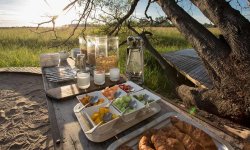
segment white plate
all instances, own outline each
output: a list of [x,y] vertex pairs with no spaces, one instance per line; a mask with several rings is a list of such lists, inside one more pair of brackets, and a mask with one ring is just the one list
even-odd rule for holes
[[[105,104],[105,105],[109,103],[110,102],[106,97],[102,95],[100,91],[95,91],[90,93],[89,93],[76,96],[76,97],[78,100],[82,105],[83,107],[83,105],[80,100],[81,99],[87,95],[92,96],[96,96],[99,98],[97,99],[102,98],[104,99],[104,102],[101,104]],[[94,106],[89,106],[92,107]],[[86,109],[85,107],[84,109]]]
[[[137,95],[138,96],[142,94],[146,94],[150,97],[147,99],[151,99],[155,101],[152,101],[155,102],[161,99],[160,97],[145,89],[140,91],[130,94],[132,95],[130,96],[133,96],[133,98],[137,99],[134,97],[134,95]],[[152,102],[148,103],[151,104]]]
[[124,83],[123,84],[131,86],[133,89],[134,87],[134,91],[132,92],[131,93],[139,91],[143,89],[142,87],[131,81],[128,81]]

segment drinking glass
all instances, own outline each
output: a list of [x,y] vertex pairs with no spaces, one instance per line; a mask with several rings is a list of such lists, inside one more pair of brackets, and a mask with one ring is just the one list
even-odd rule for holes
[[105,71],[103,70],[96,70],[98,69],[94,70],[94,83],[97,85],[103,85],[105,82]]
[[95,49],[96,41],[95,36],[86,36],[87,44],[87,63],[92,66],[95,66],[96,62],[95,57]]
[[109,72],[110,72],[110,80],[113,81],[118,81],[120,78],[120,69],[118,68],[111,68]]
[[87,89],[90,85],[90,73],[88,72],[78,72],[77,75],[77,86],[81,89]]

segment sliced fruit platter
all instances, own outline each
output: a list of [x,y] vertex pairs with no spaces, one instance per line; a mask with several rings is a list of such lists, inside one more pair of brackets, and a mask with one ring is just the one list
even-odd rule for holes
[[[115,135],[114,131],[117,127],[121,125],[125,127],[115,132],[120,132],[145,119],[160,111],[161,107],[157,104],[149,106],[153,108],[153,110],[148,112],[149,109],[143,109],[146,107],[146,103],[144,101],[150,100],[149,104],[156,102],[159,98],[159,97],[148,91],[136,84],[130,81],[128,82],[110,87],[107,87],[101,91],[97,91],[77,96],[79,103],[75,106],[74,111],[83,130],[87,137],[91,140],[95,142],[101,141],[105,139],[110,138]],[[88,129],[83,125],[78,117],[80,115],[88,121],[89,125]],[[90,137],[103,134],[108,132],[108,136],[102,138],[98,140]],[[125,86],[130,87],[125,89],[124,88]],[[119,121],[119,125],[115,124]],[[140,96],[142,95],[148,95],[146,96]]]

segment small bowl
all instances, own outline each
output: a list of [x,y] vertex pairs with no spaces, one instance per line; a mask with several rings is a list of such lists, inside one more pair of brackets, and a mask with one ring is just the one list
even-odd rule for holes
[[[100,91],[95,91],[87,94],[84,94],[76,96],[76,97],[81,104],[83,107],[83,105],[80,100],[87,95],[92,96],[96,96],[99,98],[97,99],[102,98],[104,99],[104,102],[98,105],[104,104],[105,104],[105,105],[109,103],[109,101],[106,97],[102,95]],[[89,106],[92,107],[94,106]],[[96,106],[98,106],[97,104]],[[86,109],[85,107],[84,109]]]
[[[135,83],[131,81],[128,81],[124,83],[123,84],[131,86],[134,90],[134,91],[129,92],[132,93],[139,91],[144,89],[143,88]],[[120,85],[121,85],[121,84],[120,83]],[[120,88],[120,87],[119,86],[119,88]]]
[[[121,114],[112,106],[110,106],[109,109],[111,113],[117,115],[118,117],[110,121],[99,126],[94,132],[98,133],[99,134],[106,132],[113,129],[113,127],[119,119]],[[101,104],[99,105],[86,108],[84,113],[85,113],[88,119],[93,127],[96,125],[94,121],[91,119],[91,115],[95,112],[98,112],[100,107],[104,107],[108,105],[105,104]]]
[[[134,111],[127,113],[126,113],[122,116],[122,120],[126,122],[128,122],[136,118],[137,114],[142,110],[144,110],[142,109],[146,106],[145,105],[136,99],[132,97],[133,102],[134,101],[136,101],[137,105],[137,107]],[[113,107],[116,108],[122,115],[122,111],[113,104],[115,103],[112,103]]]
[[[127,95],[127,93],[118,87],[118,88],[117,92],[121,92],[120,96],[119,97]],[[104,89],[102,90],[101,91],[102,95],[107,98],[108,99],[105,95],[103,95],[103,93]],[[111,99],[110,98],[110,100],[111,100]]]
[[[148,98],[154,100],[148,104],[150,105],[155,102],[161,99],[160,97],[145,89],[140,91],[139,91],[131,94],[131,96],[136,99],[135,97],[134,96],[134,95],[138,95],[137,96],[142,94],[146,94],[150,97]],[[140,100],[137,99],[139,102]]]

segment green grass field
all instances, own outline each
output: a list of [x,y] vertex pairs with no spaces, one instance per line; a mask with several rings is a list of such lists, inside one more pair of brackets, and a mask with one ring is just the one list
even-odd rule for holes
[[[27,66],[39,66],[39,56],[41,53],[56,52],[63,50],[69,50],[78,47],[78,36],[82,29],[78,29],[73,37],[69,41],[66,45],[62,45],[58,47],[52,47],[64,41],[71,33],[71,29],[62,28],[57,32],[60,38],[55,39],[53,33],[49,33],[39,34],[29,31],[35,28],[0,28],[0,67]],[[191,48],[191,46],[179,32],[176,28],[155,27],[148,29],[154,34],[151,40],[152,44],[158,51],[162,53],[177,50],[188,48]],[[163,72],[156,60],[152,56],[146,49],[145,54],[145,85],[149,87],[153,90],[167,96],[172,92],[168,84],[167,78],[163,74]],[[125,45],[120,47],[120,62],[119,64],[122,72],[126,71],[125,70],[125,50],[127,46]],[[87,34],[100,34],[100,32],[95,28],[88,28]],[[119,35],[120,41],[125,40],[128,35],[133,33],[123,33]],[[213,33],[218,34],[220,33],[217,29],[211,29]]]

